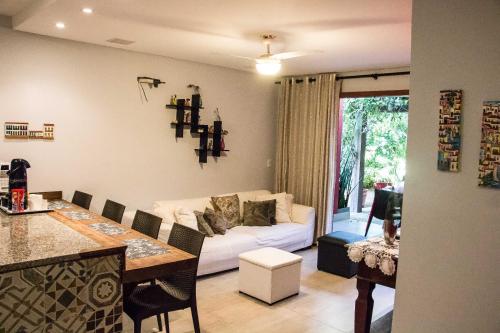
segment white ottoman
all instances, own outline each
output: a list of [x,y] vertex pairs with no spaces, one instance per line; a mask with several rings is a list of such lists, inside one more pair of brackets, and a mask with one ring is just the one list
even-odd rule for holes
[[239,255],[239,291],[271,304],[288,297],[299,293],[300,285],[300,274],[302,257],[285,251],[269,247],[243,253]]

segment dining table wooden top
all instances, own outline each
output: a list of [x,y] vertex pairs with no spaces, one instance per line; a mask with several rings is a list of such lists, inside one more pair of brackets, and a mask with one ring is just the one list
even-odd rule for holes
[[123,272],[123,283],[138,283],[146,281],[173,273],[179,270],[190,268],[196,261],[196,257],[186,252],[150,237],[132,229],[125,225],[120,224],[95,213],[63,200],[57,200],[60,204],[60,208],[56,208],[47,214],[76,231],[102,245],[111,247],[121,245],[128,245],[126,252],[125,265]]

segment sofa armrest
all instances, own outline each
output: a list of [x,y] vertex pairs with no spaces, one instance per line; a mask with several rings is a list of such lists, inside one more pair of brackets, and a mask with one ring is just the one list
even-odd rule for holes
[[307,206],[298,204],[293,204],[292,207],[292,217],[291,215],[292,222],[296,223],[307,224],[314,224],[315,222],[315,209],[312,207]]

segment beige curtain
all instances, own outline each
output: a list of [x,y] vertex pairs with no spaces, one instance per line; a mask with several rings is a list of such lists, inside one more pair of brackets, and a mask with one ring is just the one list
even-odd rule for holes
[[302,204],[314,207],[316,211],[316,236],[318,237],[330,231],[333,213],[335,162],[335,149],[337,142],[337,133],[339,114],[339,98],[341,81],[335,81],[335,74],[322,74],[302,77],[295,77],[282,79],[280,89],[278,116],[275,188],[276,192],[285,192],[293,194],[296,203]]

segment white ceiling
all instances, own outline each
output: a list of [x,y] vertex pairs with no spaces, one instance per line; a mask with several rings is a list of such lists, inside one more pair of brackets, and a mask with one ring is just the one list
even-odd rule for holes
[[[255,57],[263,53],[264,48],[258,36],[270,32],[279,36],[270,50],[274,53],[298,50],[318,50],[323,52],[300,58],[284,61],[282,75],[387,68],[410,65],[411,0],[254,0],[250,1],[232,0],[6,0],[0,0],[0,14],[11,16],[15,30],[92,43],[244,70],[253,70],[253,64],[248,60],[229,57],[224,54]],[[136,41],[128,46],[115,45],[105,41],[112,38],[117,38]],[[57,20],[66,23],[66,29],[60,31],[54,27]],[[81,12],[82,7],[93,7],[93,15],[86,15]]]

